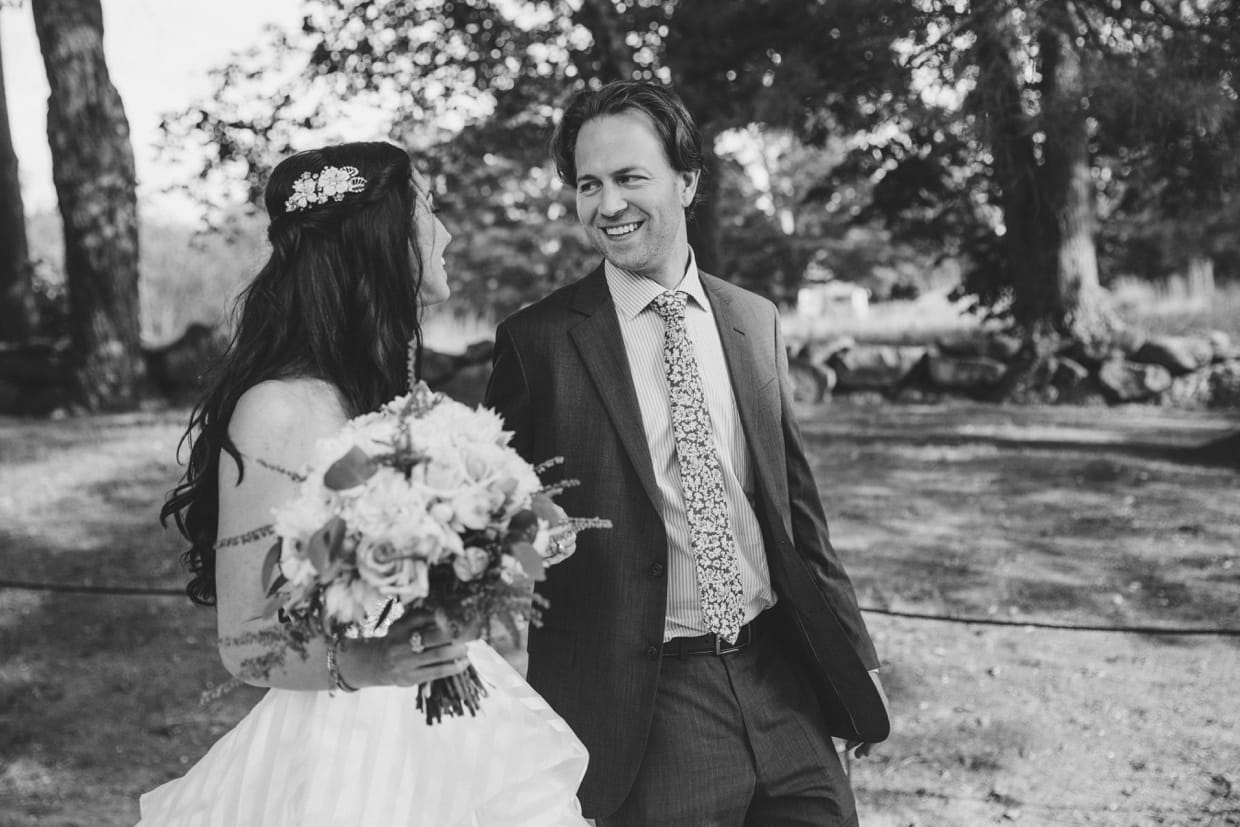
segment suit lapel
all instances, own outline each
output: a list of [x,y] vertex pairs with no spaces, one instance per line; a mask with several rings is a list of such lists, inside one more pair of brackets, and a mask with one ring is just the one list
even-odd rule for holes
[[601,266],[582,281],[572,303],[572,309],[584,317],[569,332],[590,375],[614,428],[636,471],[643,487],[653,506],[658,510],[661,502],[620,326]]
[[777,362],[773,351],[774,337],[749,303],[734,299],[714,277],[703,274],[702,282],[712,305],[742,425],[749,447],[757,478],[777,502],[786,499],[786,483],[781,485],[780,480],[786,480],[781,443],[779,390]]

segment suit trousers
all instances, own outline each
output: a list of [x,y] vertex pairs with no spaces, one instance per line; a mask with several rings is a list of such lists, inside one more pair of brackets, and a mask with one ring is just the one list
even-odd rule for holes
[[809,683],[783,651],[782,640],[767,629],[748,646],[734,653],[663,657],[649,741],[634,786],[616,814],[596,820],[599,827],[848,827],[858,824],[853,793]]

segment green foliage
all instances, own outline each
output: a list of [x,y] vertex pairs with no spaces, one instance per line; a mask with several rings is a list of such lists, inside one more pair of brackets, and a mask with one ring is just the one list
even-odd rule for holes
[[[582,86],[621,77],[642,77],[672,83],[695,113],[709,142],[725,130],[755,124],[787,130],[821,146],[833,131],[871,122],[878,110],[869,103],[900,70],[884,34],[904,5],[893,1],[821,3],[810,0],[651,2],[524,0],[501,4],[478,0],[319,0],[309,3],[302,32],[295,37],[271,33],[266,44],[214,73],[217,88],[210,98],[165,124],[170,150],[191,143],[208,152],[200,173],[202,195],[242,192],[256,202],[269,166],[287,152],[331,137],[334,124],[347,117],[348,102],[377,107],[389,114],[391,138],[419,153],[424,167],[438,175],[449,209],[445,221],[459,240],[447,251],[459,296],[480,309],[503,313],[580,274],[594,258],[573,222],[571,199],[554,176],[545,145],[565,97]],[[725,274],[765,254],[779,239],[764,232],[743,250],[746,236],[731,240]],[[782,286],[800,278],[792,255],[777,278]],[[716,205],[712,201],[698,218],[702,226],[714,225]],[[710,264],[715,251],[701,248],[699,258]]]
[[[1062,153],[1044,33],[1065,30],[1082,74],[1103,279],[1124,272],[1164,273],[1189,253],[1240,263],[1235,192],[1240,179],[1236,93],[1236,0],[1214,0],[1174,9],[1146,0],[1038,0],[1031,2],[740,0],[634,0],[310,0],[300,33],[269,33],[266,42],[215,72],[212,96],[166,123],[169,150],[193,143],[208,151],[194,191],[205,198],[242,195],[256,202],[271,164],[290,151],[333,139],[358,110],[381,112],[391,139],[411,148],[441,189],[446,222],[458,240],[447,251],[457,299],[482,314],[500,316],[582,274],[596,259],[574,221],[572,196],[556,178],[545,147],[563,102],[575,90],[623,76],[670,82],[694,112],[710,145],[729,134],[748,133],[765,149],[763,174],[754,177],[752,162],[726,150],[710,160],[706,206],[698,213],[699,260],[721,274],[788,304],[813,260],[882,294],[926,285],[921,275],[963,261],[961,293],[991,313],[1010,308],[1016,281],[1012,233],[1045,207],[1050,170]],[[1014,193],[1011,146],[1029,152],[1030,191]]]
[[[1100,223],[1099,243],[1104,280],[1129,271],[1153,277],[1182,266],[1188,255],[1203,254],[1235,261],[1238,173],[1236,59],[1237,2],[1224,0],[1172,7],[1137,0],[962,3],[920,0],[914,27],[890,35],[901,43],[917,83],[891,91],[888,139],[865,143],[822,183],[828,193],[842,180],[864,175],[874,178],[873,200],[855,216],[858,223],[877,221],[905,239],[939,243],[945,255],[960,255],[966,263],[962,293],[972,295],[982,309],[1010,309],[1015,268],[1005,241],[1017,223],[1030,220],[1015,207],[1016,192],[1004,192],[1003,165],[1012,163],[1000,134],[1030,144],[1034,175],[1042,175],[1056,156],[1060,114],[1051,107],[1052,79],[1044,74],[1048,58],[1045,32],[1067,26],[1080,63],[1089,135],[1088,155]],[[994,66],[996,43],[1013,67],[1011,97],[994,83],[1007,70]],[[1028,196],[1045,198],[1047,182],[1037,180]]]

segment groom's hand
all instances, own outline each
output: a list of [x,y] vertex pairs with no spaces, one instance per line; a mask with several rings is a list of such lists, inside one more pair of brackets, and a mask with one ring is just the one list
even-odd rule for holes
[[853,757],[858,759],[868,756],[877,745],[875,743],[851,740],[846,742],[846,751]]
[[[848,740],[846,744],[846,752],[850,753],[854,758],[864,758],[872,753],[877,744],[858,740]],[[869,670],[869,674],[882,701],[885,710],[889,716],[890,711],[888,700],[877,669]]]

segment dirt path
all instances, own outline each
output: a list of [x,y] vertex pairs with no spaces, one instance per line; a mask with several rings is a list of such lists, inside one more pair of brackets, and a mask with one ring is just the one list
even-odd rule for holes
[[[1197,462],[1189,449],[1237,425],[1223,417],[1148,409],[1009,408],[973,405],[877,406],[838,403],[804,412],[803,422],[837,545],[849,566],[881,652],[897,730],[876,755],[853,766],[864,826],[874,827],[1008,824],[1057,825],[1240,824],[1240,733],[1234,687],[1240,685],[1240,638],[1143,635],[980,626],[889,617],[882,610],[1087,624],[1240,627],[1240,472]],[[207,708],[196,704],[200,691],[225,677],[214,653],[213,616],[176,598],[72,595],[0,589],[0,825],[132,825],[138,793],[182,772],[259,697],[255,690],[242,690]],[[179,589],[178,544],[153,521],[157,505],[177,474],[173,457],[183,413],[31,423],[0,419],[0,578]]]

